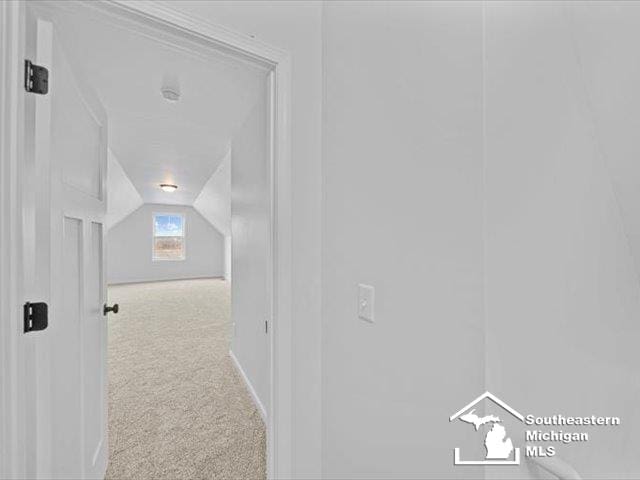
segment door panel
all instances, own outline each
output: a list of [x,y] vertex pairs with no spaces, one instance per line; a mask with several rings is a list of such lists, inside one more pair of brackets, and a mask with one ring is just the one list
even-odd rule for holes
[[101,200],[101,167],[100,163],[102,126],[95,117],[85,99],[85,95],[73,74],[67,59],[62,49],[54,45],[53,52],[53,61],[56,66],[55,81],[56,92],[52,95],[53,113],[56,117],[56,121],[52,126],[54,147],[57,153],[66,160],[62,163],[63,173],[63,181],[67,184],[96,199]]
[[38,412],[26,434],[28,444],[33,446],[33,460],[29,461],[28,472],[30,478],[104,478],[107,462],[107,410],[106,319],[102,314],[102,306],[106,297],[104,267],[104,216],[106,211],[107,119],[99,99],[73,67],[73,62],[56,35],[56,25],[41,7],[28,5],[26,32],[34,47],[26,52],[33,60],[49,69],[49,93],[45,95],[26,94],[25,151],[31,155],[26,162],[35,166],[36,175],[25,177],[25,190],[32,192],[35,214],[27,218],[26,227],[42,233],[33,244],[26,247],[25,256],[32,255],[39,259],[37,274],[28,277],[26,291],[42,293],[38,296],[49,303],[49,328],[27,338],[33,353],[26,371],[26,390],[32,392],[27,410]]
[[77,388],[81,384],[80,341],[81,313],[81,281],[83,264],[82,221],[76,218],[63,217],[63,235],[62,239],[63,267],[60,283],[62,287],[62,301],[57,304],[49,326],[52,339],[52,363],[51,388],[53,412],[53,430],[54,436],[52,444],[53,478],[79,478],[75,460],[80,457],[81,447],[81,416],[77,413],[81,412],[81,389]]

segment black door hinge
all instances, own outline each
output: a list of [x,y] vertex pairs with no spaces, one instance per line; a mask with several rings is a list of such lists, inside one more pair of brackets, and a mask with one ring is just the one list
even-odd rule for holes
[[268,320],[265,320],[265,333],[268,333]]
[[46,329],[48,325],[48,307],[46,303],[42,302],[33,303],[27,302],[24,305],[24,332],[38,331]]
[[47,68],[34,64],[30,60],[25,60],[25,88],[27,92],[46,95],[48,91],[49,73]]

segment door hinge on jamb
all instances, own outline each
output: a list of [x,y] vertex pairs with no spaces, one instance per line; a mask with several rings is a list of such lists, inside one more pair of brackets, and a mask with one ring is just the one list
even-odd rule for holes
[[265,333],[268,333],[268,320],[265,320]]
[[25,60],[25,71],[24,75],[25,81],[25,91],[43,95],[48,93],[48,78],[49,74],[48,69],[42,66],[34,64],[30,60]]
[[23,307],[23,311],[24,333],[35,331],[40,331],[46,329],[48,325],[48,307],[46,303],[42,302],[26,302]]

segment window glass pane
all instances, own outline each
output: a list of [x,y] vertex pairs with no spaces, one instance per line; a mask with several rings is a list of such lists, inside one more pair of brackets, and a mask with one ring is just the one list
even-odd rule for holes
[[183,236],[184,227],[183,217],[180,215],[155,215],[154,232],[154,236]]
[[159,214],[154,214],[153,236],[153,258],[159,260],[172,260],[185,258],[184,243],[184,217],[181,215]]
[[183,237],[165,237],[162,236],[154,238],[154,258],[159,259],[182,259],[184,256],[184,241]]

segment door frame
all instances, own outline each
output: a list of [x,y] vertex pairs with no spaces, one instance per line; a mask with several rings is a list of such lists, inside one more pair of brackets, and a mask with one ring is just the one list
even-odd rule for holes
[[[292,292],[291,111],[291,53],[249,36],[151,1],[101,0],[90,4],[92,8],[133,21],[127,23],[150,26],[161,32],[180,36],[199,43],[208,49],[266,67],[270,70],[271,100],[270,197],[271,201],[270,218],[271,244],[269,263],[271,267],[271,312],[266,312],[270,322],[269,410],[267,414],[267,478],[290,478],[292,474],[291,385]],[[26,394],[21,379],[24,374],[24,335],[22,331],[22,304],[29,299],[24,298],[22,264],[23,240],[22,169],[24,125],[23,109],[24,103],[23,72],[26,5],[22,0],[6,0],[0,3],[0,219],[0,348],[0,478],[23,478],[28,460],[25,430],[25,421],[29,413],[23,407]],[[75,1],[77,5],[86,3]]]

